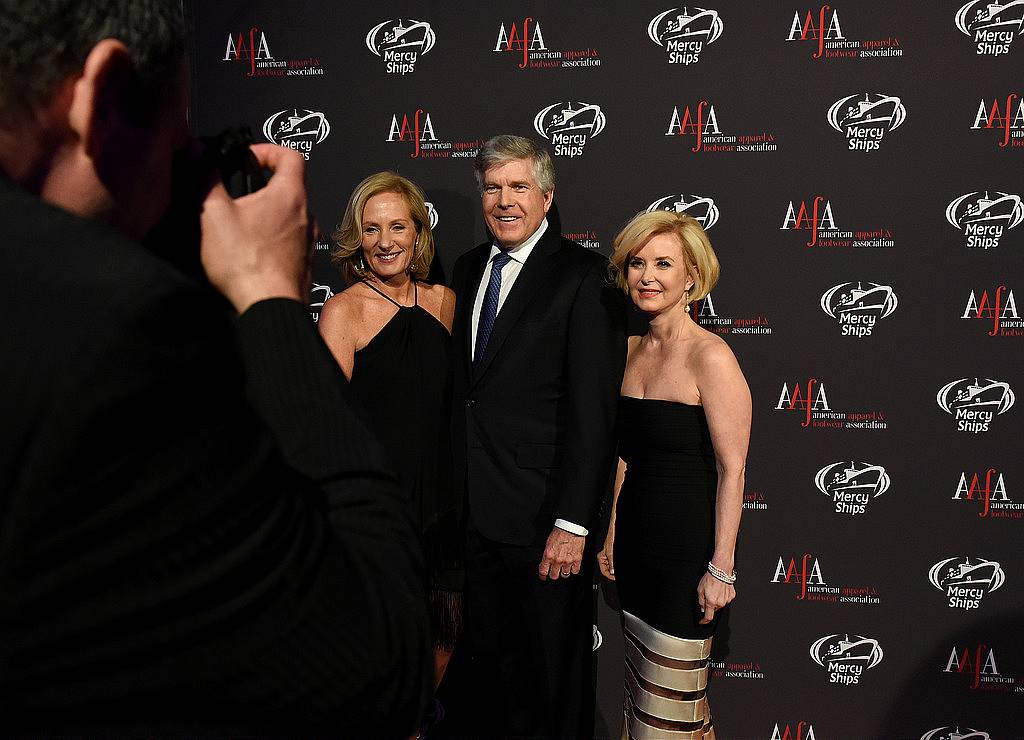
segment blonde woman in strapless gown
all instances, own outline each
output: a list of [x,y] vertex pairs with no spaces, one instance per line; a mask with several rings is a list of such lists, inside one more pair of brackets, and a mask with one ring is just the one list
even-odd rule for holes
[[715,732],[707,697],[707,666],[720,611],[735,598],[735,547],[740,519],[751,414],[750,392],[734,355],[722,339],[698,326],[690,314],[690,303],[706,296],[717,280],[720,267],[705,233],[691,216],[661,211],[636,215],[617,236],[612,261],[619,283],[651,321],[647,335],[631,337],[618,414],[619,459],[613,512],[605,544],[597,559],[603,574],[617,583],[625,638],[625,689],[623,738],[634,740],[713,740]]

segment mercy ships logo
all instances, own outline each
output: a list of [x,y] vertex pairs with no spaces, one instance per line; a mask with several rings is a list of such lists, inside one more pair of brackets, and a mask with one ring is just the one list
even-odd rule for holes
[[937,562],[929,569],[928,580],[933,586],[946,594],[948,607],[967,610],[978,609],[984,596],[999,589],[1005,583],[1005,574],[998,562],[966,556],[951,558]]
[[959,9],[955,17],[955,25],[959,31],[970,38],[978,55],[1000,56],[1009,52],[1015,37],[1024,32],[1024,2],[1020,0],[1008,0],[1004,2],[989,2],[989,0],[970,0]]
[[906,110],[899,97],[878,93],[860,93],[837,100],[828,110],[827,119],[830,125],[837,131],[844,134],[848,142],[848,151],[868,151],[879,150],[884,135],[898,128],[906,119]]
[[597,137],[605,128],[606,118],[600,107],[591,103],[571,102],[555,103],[544,108],[537,113],[534,120],[534,129],[542,136],[553,143],[555,156],[575,157],[583,155],[586,142],[591,138]]
[[992,190],[965,193],[947,204],[946,219],[955,228],[961,231],[965,237],[965,243],[968,248],[985,250],[998,247],[1005,232],[1018,226],[1024,219],[1024,206],[1019,195]]
[[1012,407],[1015,401],[1015,396],[1008,383],[984,378],[975,377],[952,381],[941,388],[936,395],[936,400],[941,409],[955,417],[958,431],[977,433],[989,431],[994,417],[1004,413]]
[[884,467],[867,462],[841,461],[823,467],[816,473],[814,481],[818,490],[834,501],[834,512],[855,515],[864,514],[871,499],[880,496],[889,489],[891,481]]
[[989,733],[967,727],[961,727],[959,724],[954,726],[944,726],[932,729],[926,732],[921,736],[920,740],[991,740]]
[[845,685],[858,684],[864,672],[878,665],[883,660],[883,652],[877,640],[852,634],[836,635],[823,636],[811,645],[809,651],[812,660],[828,672],[830,683]]
[[702,228],[706,231],[710,230],[719,220],[720,212],[713,199],[706,196],[682,193],[663,197],[653,202],[646,208],[647,212],[662,210],[685,214],[689,215],[699,222]]
[[366,37],[365,42],[368,49],[385,62],[385,71],[390,74],[404,75],[414,72],[416,63],[419,57],[428,53],[435,46],[436,36],[429,23],[412,19],[398,19],[385,21],[371,28]]
[[330,133],[330,126],[324,114],[313,110],[292,108],[279,111],[266,119],[263,128],[264,136],[270,141],[278,145],[299,151],[305,159],[309,159],[314,146],[324,141]]
[[722,35],[724,24],[717,11],[695,7],[684,7],[667,10],[654,17],[648,25],[648,36],[652,41],[665,49],[670,64],[689,65],[698,62],[704,47],[712,44]]
[[859,338],[870,336],[878,319],[887,317],[894,312],[898,304],[897,297],[890,286],[858,281],[839,284],[827,290],[820,299],[820,306],[827,315],[838,321],[842,336],[851,336]]

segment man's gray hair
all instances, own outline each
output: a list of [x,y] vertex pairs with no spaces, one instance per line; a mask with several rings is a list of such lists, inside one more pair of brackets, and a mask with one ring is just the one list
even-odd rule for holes
[[487,170],[503,165],[514,160],[527,159],[532,162],[536,182],[544,193],[551,192],[555,186],[555,175],[553,163],[550,155],[546,149],[530,138],[507,134],[493,137],[483,144],[475,161],[474,172],[478,187],[482,192],[484,175]]

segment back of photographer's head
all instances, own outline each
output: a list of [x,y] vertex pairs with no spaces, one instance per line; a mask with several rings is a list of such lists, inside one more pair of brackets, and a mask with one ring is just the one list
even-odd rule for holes
[[8,177],[48,201],[83,216],[104,220],[135,237],[142,234],[163,211],[169,187],[171,152],[186,140],[185,105],[184,30],[180,3],[175,0],[0,0],[0,169]]

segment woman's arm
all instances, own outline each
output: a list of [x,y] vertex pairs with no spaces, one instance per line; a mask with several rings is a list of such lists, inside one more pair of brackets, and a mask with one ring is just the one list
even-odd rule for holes
[[598,564],[602,575],[611,580],[615,580],[614,563],[613,555],[617,502],[626,471],[626,464],[620,457],[618,459],[615,475],[612,506],[609,524],[603,548],[598,554]]
[[[708,346],[702,350],[696,364],[698,388],[706,414],[715,451],[718,476],[716,503],[715,547],[711,562],[728,575],[734,571],[735,549],[742,509],[745,467],[751,423],[751,401],[749,389],[733,353],[723,341],[709,341]],[[735,587],[706,573],[698,586],[698,599],[705,612],[704,623],[709,623],[715,612],[735,598]]]
[[347,379],[351,380],[356,346],[356,323],[353,319],[347,298],[342,293],[330,298],[324,305],[320,315],[318,326],[321,336]]

